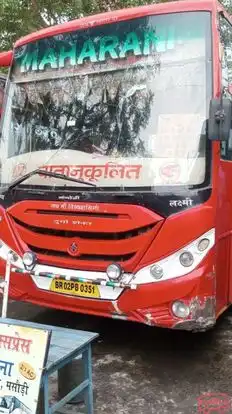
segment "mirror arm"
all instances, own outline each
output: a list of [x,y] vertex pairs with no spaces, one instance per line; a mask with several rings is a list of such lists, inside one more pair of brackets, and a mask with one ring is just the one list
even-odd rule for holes
[[231,151],[232,149],[232,130],[231,128],[228,142],[228,150]]
[[232,113],[232,105],[231,101],[227,98],[223,98],[223,93],[217,98],[211,99],[210,106],[210,110],[208,122],[208,135],[210,140],[217,141],[228,141],[231,127]]
[[225,119],[225,110],[224,112],[222,101],[222,96],[220,100],[221,106],[220,104],[221,108],[217,110],[219,111],[216,111],[215,116],[215,120],[219,126],[219,135],[221,135],[222,130],[222,126]]
[[225,113],[223,109],[224,108],[219,109],[215,114],[215,118],[218,124],[219,122],[221,125],[221,121],[222,123],[225,119]]

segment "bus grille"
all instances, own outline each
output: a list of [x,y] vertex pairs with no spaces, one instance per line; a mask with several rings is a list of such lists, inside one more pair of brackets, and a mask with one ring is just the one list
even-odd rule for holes
[[[9,208],[8,212],[18,236],[28,249],[37,254],[38,263],[75,269],[102,270],[109,264],[113,262],[122,263],[125,271],[132,271],[139,261],[159,230],[163,221],[161,217],[143,207],[131,205],[115,205],[99,204],[99,211],[94,213],[88,212],[83,213],[70,211],[57,211],[48,207],[49,202],[37,201],[22,201]],[[71,251],[72,246],[76,247],[76,252]]]

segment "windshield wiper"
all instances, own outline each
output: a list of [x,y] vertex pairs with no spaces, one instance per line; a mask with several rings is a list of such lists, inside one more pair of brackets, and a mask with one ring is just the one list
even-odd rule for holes
[[57,178],[69,181],[75,182],[81,184],[87,185],[93,187],[97,187],[96,184],[91,183],[87,181],[82,180],[70,177],[64,174],[61,174],[40,169],[36,169],[26,174],[12,182],[7,188],[7,192],[11,190],[26,180],[34,175],[40,174],[46,176]]

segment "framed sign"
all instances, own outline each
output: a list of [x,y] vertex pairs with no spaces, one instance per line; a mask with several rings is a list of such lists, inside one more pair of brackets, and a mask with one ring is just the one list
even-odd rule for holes
[[13,414],[36,414],[37,407],[43,369],[46,363],[47,356],[50,342],[50,331],[14,325],[0,324],[0,413]]

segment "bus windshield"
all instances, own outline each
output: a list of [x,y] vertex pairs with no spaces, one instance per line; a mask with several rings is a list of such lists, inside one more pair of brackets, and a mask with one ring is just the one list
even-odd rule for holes
[[[205,129],[209,100],[212,94],[210,12],[188,12],[144,17],[71,32],[41,39],[15,49],[3,122],[1,146],[1,186],[6,186],[19,176],[39,168],[95,183],[96,187],[146,189],[171,185],[201,186],[206,180],[206,164],[207,158]],[[72,182],[66,184],[58,178],[37,175],[30,178],[27,184],[57,187],[68,186],[82,187]],[[82,188],[88,192],[88,185]]]

